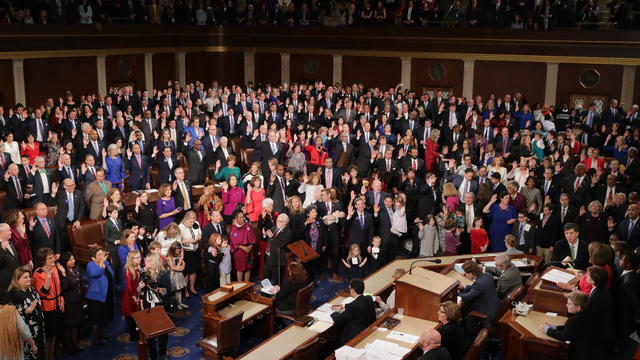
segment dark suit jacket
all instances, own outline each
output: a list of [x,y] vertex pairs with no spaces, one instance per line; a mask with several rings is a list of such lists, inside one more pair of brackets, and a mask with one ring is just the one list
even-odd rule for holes
[[465,287],[460,293],[460,296],[466,308],[470,311],[475,311],[487,315],[489,319],[489,323],[493,321],[497,314],[499,302],[496,289],[493,278],[489,273],[481,273],[476,278],[473,284]]
[[348,220],[348,230],[347,228],[348,236],[348,244],[358,244],[362,250],[363,246],[369,243],[374,235],[374,231],[373,220],[372,216],[368,213],[364,211],[364,227],[362,227],[358,218],[358,213],[354,212],[352,218]]
[[629,336],[637,328],[636,321],[640,319],[640,277],[636,271],[632,271],[620,276],[612,285],[612,291],[614,303],[614,319],[613,324],[616,331],[616,335],[625,338]]
[[[42,178],[39,173],[37,169],[35,175],[29,173],[29,183],[33,185],[33,193],[35,194],[30,200],[35,203],[35,202],[46,201],[44,191],[44,184]],[[51,192],[52,179],[50,171],[48,169],[44,169],[46,172],[46,176],[48,184],[49,191]]]
[[268,161],[273,158],[277,159],[280,164],[284,164],[284,152],[280,143],[276,143],[277,149],[277,153],[273,154],[270,144],[268,141],[261,144],[261,154],[262,168],[263,174],[269,174],[269,168]]
[[571,341],[569,359],[572,360],[592,360],[603,359],[604,352],[600,345],[604,342],[598,335],[596,322],[593,316],[585,311],[581,311],[568,318],[564,326],[559,326],[556,328],[551,328],[547,331],[547,335],[561,341]]
[[[344,148],[341,141],[338,139],[332,144],[331,159],[332,157],[334,167],[338,167],[338,162],[344,151]],[[346,163],[345,168],[352,163],[354,154],[353,153],[353,145],[347,142],[347,159]]]
[[[186,206],[182,191],[181,192],[180,186],[177,186],[175,190],[174,192],[173,190],[173,196],[175,200],[176,207],[182,207],[183,209],[184,210],[188,210],[184,207]],[[190,181],[186,180],[184,180],[185,185],[187,188],[187,194],[191,194],[191,185]],[[195,205],[191,202],[191,209]]]
[[[584,270],[589,266],[589,260],[588,247],[586,242],[579,240],[578,244],[578,248],[576,256],[573,266],[577,269]],[[566,258],[567,256],[571,257],[571,252],[568,241],[566,239],[562,239],[557,241],[554,246],[551,261],[555,261],[559,262]]]
[[157,185],[165,183],[170,183],[175,180],[174,171],[179,165],[178,160],[173,156],[172,161],[171,168],[163,155],[158,155],[154,162],[158,169]]
[[[66,232],[65,225],[67,218],[69,207],[69,202],[66,190],[60,188],[56,194],[56,198],[52,199],[52,203],[56,205],[57,209],[55,218],[58,230]],[[75,190],[73,193],[73,218],[70,222],[81,221],[85,211],[85,203],[81,191]]]
[[10,154],[6,152],[2,153],[4,154],[0,154],[0,157],[2,157],[4,161],[4,166],[0,166],[0,170],[2,173],[3,174],[7,171],[8,167],[12,162],[12,160]]
[[141,190],[146,188],[146,183],[151,184],[150,168],[150,164],[148,158],[144,155],[140,155],[140,165],[139,165],[135,154],[132,154],[131,159],[126,159],[125,166],[129,172],[128,183],[131,190]]
[[8,288],[11,282],[14,271],[19,266],[19,262],[18,253],[15,247],[11,241],[9,241],[9,247],[11,248],[12,252],[11,252],[0,247],[0,289],[3,289],[2,294]]
[[334,321],[334,324],[340,327],[339,343],[342,345],[346,343],[361,332],[376,320],[375,309],[375,305],[370,296],[359,295],[357,298],[347,305],[342,313],[336,312],[332,313],[331,316]]
[[613,317],[613,301],[609,290],[605,288],[594,287],[588,296],[588,300],[585,312],[590,313],[594,318],[596,322],[596,328],[598,329],[599,339],[606,342],[611,340],[613,337],[612,321]]
[[[332,187],[336,187],[339,188],[341,184],[341,180],[340,173],[334,166],[331,170],[332,174],[331,175],[331,183]],[[321,184],[325,187],[327,187],[327,174],[326,176],[327,171],[325,167],[322,167]]]
[[120,240],[122,232],[124,229],[121,219],[117,219],[117,223],[118,223],[117,227],[110,218],[106,219],[103,225],[103,234],[105,243],[107,246],[111,245],[116,246],[114,241]]
[[[187,174],[187,178],[191,183],[196,184],[202,184],[206,177],[207,172],[206,159],[206,154],[203,148],[201,146],[201,150],[197,150],[194,148],[190,149],[186,154],[189,167]],[[198,155],[200,152],[201,158]]]
[[640,246],[640,219],[636,219],[636,222],[634,226],[631,230],[631,232],[629,232],[630,219],[628,217],[621,221],[618,225],[616,233],[621,241],[625,241],[630,245],[630,249],[634,249]]
[[[418,360],[450,360],[457,359],[452,357],[449,351],[445,348],[441,346],[441,347],[436,348],[429,351],[423,354]],[[462,346],[462,344],[459,345]]]
[[54,219],[48,218],[46,220],[49,226],[49,230],[50,236],[48,237],[39,219],[36,217],[36,223],[32,231],[27,224],[28,233],[28,237],[31,242],[31,249],[34,259],[39,249],[46,247],[53,249],[55,254],[60,254],[61,248],[57,228],[55,224]]
[[584,177],[577,192],[574,187],[576,180],[576,175],[570,175],[565,180],[564,187],[564,191],[568,194],[570,199],[570,203],[575,206],[583,205],[586,207],[589,200],[589,193],[591,180],[588,176],[584,176]]
[[62,181],[68,178],[71,178],[76,184],[80,182],[80,172],[78,168],[74,165],[70,165],[70,171],[68,171],[66,167],[60,168],[62,169],[58,168],[55,172],[54,177],[54,181],[56,181],[62,183]]
[[[20,209],[25,208],[25,201],[24,197],[22,199],[18,199],[18,195],[16,189],[14,181],[11,177],[6,182],[4,176],[0,177],[0,189],[3,189],[6,193],[5,201],[3,206],[5,210]],[[20,186],[22,190],[22,195],[24,196],[26,190],[27,181],[23,177],[17,176]]]
[[[462,325],[458,322],[449,322],[441,326],[438,330],[440,332],[442,340],[441,341],[441,348],[445,349],[449,352],[451,360],[462,360],[464,353],[464,346],[465,336],[464,331]],[[428,356],[427,359],[431,359]]]
[[530,254],[532,250],[535,250],[535,237],[538,232],[537,229],[537,225],[528,222],[524,225],[526,229],[528,224],[528,231],[525,229],[523,229],[524,233],[524,244],[520,246],[520,222],[516,221],[513,225],[512,233],[516,238],[517,249],[522,251],[526,254]]
[[227,227],[224,223],[220,223],[219,226],[219,231],[215,228],[214,224],[210,222],[202,229],[202,235],[201,242],[200,246],[204,249],[208,249],[208,241],[211,235],[215,233],[223,235],[228,237]]
[[[285,228],[278,232],[274,237],[270,239],[270,253],[268,265],[273,267],[286,265],[286,255],[288,251],[286,246],[293,241],[299,239],[292,239],[292,233],[289,228]],[[272,231],[275,235],[277,229],[273,227]]]
[[[409,171],[408,170],[413,168],[412,164],[412,160],[411,156],[405,156],[400,160],[401,166],[405,174]],[[425,169],[424,160],[420,158],[417,158],[417,165],[416,176],[422,178],[424,177],[424,173]]]
[[[278,213],[282,213],[286,210],[285,203],[285,195],[282,193],[286,193],[286,184],[284,190],[276,175],[276,180],[272,185],[270,182],[266,188],[266,196],[272,198],[274,205],[274,211]],[[284,183],[284,176],[282,180]]]

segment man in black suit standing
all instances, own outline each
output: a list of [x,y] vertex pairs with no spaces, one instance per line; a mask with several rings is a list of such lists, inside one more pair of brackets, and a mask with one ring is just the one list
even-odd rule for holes
[[348,245],[356,244],[360,246],[361,251],[370,243],[374,234],[373,227],[373,219],[371,215],[365,211],[366,204],[364,199],[360,198],[354,199],[354,205],[348,209],[347,219],[348,225],[348,230],[347,241]]
[[82,193],[76,189],[76,183],[69,178],[62,180],[64,190],[60,191],[55,183],[53,186],[51,205],[56,205],[57,209],[55,219],[60,240],[61,251],[67,251],[70,247],[68,239],[67,226],[71,225],[75,228],[79,228],[81,219],[84,215],[85,207],[84,199]]
[[640,160],[638,157],[638,149],[635,147],[630,147],[626,156],[622,158],[620,161],[625,168],[624,174],[629,178],[630,186],[629,191],[636,191],[640,190]]
[[18,252],[13,244],[10,240],[12,235],[10,227],[7,223],[1,223],[0,226],[0,289],[2,289],[2,294],[8,288],[12,280],[15,269],[18,268],[19,264]]
[[630,335],[636,330],[638,320],[640,320],[640,278],[637,271],[640,264],[640,259],[637,254],[627,253],[622,256],[619,263],[622,273],[618,279],[612,283],[612,292],[614,303],[614,318],[613,322],[616,333],[614,338],[615,342],[614,348],[619,349],[619,359],[632,359],[638,344],[630,339]]
[[505,186],[504,185],[501,181],[501,174],[497,172],[493,172],[490,177],[490,181],[492,189],[492,193],[496,195],[500,194],[507,191]]
[[177,167],[174,171],[175,180],[173,181],[172,188],[176,206],[182,209],[181,213],[176,217],[176,222],[180,221],[184,215],[186,211],[191,210],[193,207],[191,199],[191,185],[189,181],[185,180],[185,170],[181,167]]
[[555,203],[557,203],[558,198],[560,194],[560,187],[557,180],[556,180],[553,168],[550,167],[545,169],[543,176],[544,178],[540,185],[540,190],[542,194],[543,199],[548,199]]
[[87,185],[96,180],[96,170],[101,168],[95,164],[95,158],[90,154],[85,156],[85,160],[81,165],[80,177],[83,184],[83,190]]
[[65,179],[71,179],[75,183],[79,182],[80,175],[80,171],[76,166],[71,163],[71,159],[70,155],[65,153],[61,155],[58,164],[58,168],[54,177],[55,181],[61,182]]
[[331,155],[335,167],[342,171],[346,169],[348,165],[352,163],[353,159],[354,153],[353,145],[349,143],[349,132],[343,132],[333,141]]
[[177,160],[173,155],[170,147],[164,147],[162,156],[157,156],[158,151],[157,147],[154,147],[152,156],[152,160],[158,168],[159,173],[157,179],[157,185],[165,183],[171,183],[175,178],[173,175],[175,169],[179,168],[179,164]]
[[617,230],[616,232],[620,241],[626,241],[629,245],[629,249],[636,249],[640,244],[640,221],[639,221],[640,210],[636,204],[632,204],[628,206],[627,214],[627,218],[626,218],[618,224]]
[[324,168],[318,168],[322,170],[321,175],[321,182],[324,188],[340,187],[341,183],[341,178],[338,170],[333,167],[333,160],[331,157],[327,157],[324,162]]
[[288,227],[289,219],[286,214],[279,214],[276,220],[276,228],[264,230],[268,237],[266,251],[267,256],[265,261],[267,265],[267,270],[264,277],[271,279],[276,284],[281,285],[284,272],[283,270],[286,265],[286,255],[288,251],[287,245],[295,239],[291,239],[291,231]]
[[318,215],[323,221],[323,226],[325,226],[327,230],[327,248],[324,254],[329,257],[329,261],[331,268],[331,281],[336,282],[342,282],[338,275],[340,259],[340,250],[339,252],[341,225],[341,219],[346,216],[342,210],[342,204],[338,201],[331,201],[331,191],[328,187],[321,191],[321,201],[317,202]]
[[240,128],[241,130],[240,124],[242,117],[241,115],[235,117],[235,113],[233,108],[228,108],[228,115],[221,118],[221,123],[224,136],[231,138],[236,137],[240,134]]
[[271,131],[268,135],[268,141],[262,144],[261,155],[262,166],[263,170],[263,174],[269,174],[269,166],[268,161],[273,158],[277,159],[280,164],[282,164],[284,159],[284,155],[281,144],[276,141],[276,133]]
[[376,160],[375,165],[375,169],[377,170],[378,176],[382,179],[389,189],[393,188],[395,185],[397,174],[398,166],[397,162],[393,157],[393,150],[389,147],[384,151],[382,159]]
[[509,130],[507,127],[503,127],[500,136],[496,137],[494,146],[496,153],[500,154],[504,161],[508,162],[512,151],[513,143],[513,139],[510,138],[509,134]]
[[33,134],[35,140],[42,144],[48,140],[49,134],[49,126],[48,121],[45,121],[42,117],[42,112],[38,107],[34,112],[33,117],[27,120],[25,125],[26,125],[28,133]]
[[51,196],[53,183],[51,174],[49,170],[45,168],[45,160],[43,156],[37,156],[34,161],[35,166],[31,169],[31,173],[29,175],[29,184],[33,184],[33,193],[31,199],[34,203],[39,202],[49,203]]
[[197,139],[193,141],[193,147],[189,149],[186,155],[189,167],[188,169],[187,178],[192,184],[196,185],[203,184],[206,177],[207,169],[205,160],[206,154],[203,148],[201,140]]
[[81,122],[77,118],[77,112],[75,109],[71,109],[68,113],[66,118],[62,120],[61,126],[63,134],[63,139],[68,140],[74,139],[76,134],[81,134]]
[[580,241],[579,238],[580,230],[577,224],[573,223],[566,223],[563,228],[566,240],[559,240],[554,244],[551,261],[558,263],[555,265],[565,266],[565,259],[569,259],[573,263],[573,267],[580,270],[585,270],[589,264],[589,255],[587,245],[584,241]]
[[200,244],[203,249],[207,249],[209,247],[208,243],[209,239],[212,234],[219,234],[228,237],[227,229],[220,211],[215,211],[211,211],[211,221],[203,228],[202,233],[201,244]]
[[83,151],[84,155],[93,155],[95,163],[99,166],[102,166],[102,150],[104,149],[104,145],[99,141],[97,132],[92,129],[89,133],[89,139],[83,139]]
[[127,181],[129,186],[130,190],[134,191],[146,189],[150,189],[151,187],[150,166],[148,158],[141,153],[139,143],[132,143],[132,149],[127,149],[127,156],[125,166],[129,172],[129,177]]
[[335,325],[339,327],[339,332],[338,345],[342,346],[369,326],[376,320],[375,309],[375,304],[370,296],[363,295],[365,289],[364,282],[360,279],[352,279],[349,283],[349,288],[350,296],[355,299],[346,305],[333,305],[331,309],[335,311],[330,315]]
[[392,216],[394,211],[393,207],[394,203],[392,195],[385,194],[380,205],[373,206],[373,210],[374,218],[377,224],[377,234],[382,238],[382,246],[388,256],[386,260],[390,260],[394,259],[397,252],[398,244],[398,240],[395,234],[390,231],[392,223]]
[[274,202],[274,212],[279,213],[283,213],[286,209],[285,204],[287,199],[286,190],[286,181],[284,177],[284,166],[280,164],[276,168],[276,173],[270,175],[269,181],[268,185],[266,189],[266,195],[271,198]]
[[418,149],[414,147],[409,150],[410,151],[409,156],[404,156],[401,161],[403,172],[407,173],[409,169],[413,169],[416,173],[417,177],[423,178],[425,169],[424,160],[418,157]]
[[585,175],[586,169],[584,164],[577,164],[574,170],[574,174],[566,178],[564,186],[565,192],[569,195],[570,203],[575,206],[584,206],[586,207],[589,200],[589,192],[591,185],[591,179]]
[[26,202],[30,195],[26,193],[26,187],[27,183],[25,179],[19,176],[19,169],[17,164],[10,164],[7,171],[5,171],[0,183],[0,188],[4,190],[6,194],[4,205],[4,210],[21,209],[25,208]]
[[563,228],[567,223],[573,223],[578,218],[579,214],[578,209],[570,204],[570,196],[566,193],[562,193],[559,198],[560,208],[559,206],[558,211],[560,218],[560,224]]
[[61,251],[60,239],[58,235],[57,227],[55,225],[54,219],[47,217],[48,213],[48,209],[45,203],[39,202],[34,205],[36,216],[29,219],[28,229],[27,230],[28,236],[31,242],[31,249],[34,259],[39,249],[47,247],[53,249],[57,259],[59,258]]

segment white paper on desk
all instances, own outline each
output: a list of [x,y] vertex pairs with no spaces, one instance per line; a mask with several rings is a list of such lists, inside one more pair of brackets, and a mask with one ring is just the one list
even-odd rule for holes
[[331,317],[331,313],[316,310],[316,311],[313,312],[309,314],[309,316],[314,318],[317,320],[333,324],[333,320]]
[[324,332],[332,326],[332,323],[330,323],[323,321],[319,320],[315,322],[308,328],[308,329],[315,332],[320,333]]
[[365,346],[367,353],[367,360],[390,360],[401,359],[412,350],[404,347],[394,343],[377,339],[373,342]]
[[333,312],[332,309],[332,304],[328,303],[324,303],[315,310],[318,311],[331,313]]
[[275,293],[275,289],[269,279],[265,279],[261,281],[262,288],[259,290],[264,293],[272,295]]
[[575,278],[575,276],[571,274],[555,269],[551,269],[551,270],[542,276],[542,279],[556,283],[561,282],[567,283],[573,279]]
[[412,344],[412,345],[417,343],[419,339],[419,336],[417,336],[397,331],[390,331],[392,332],[385,337],[387,338],[407,343]]
[[347,346],[343,346],[335,351],[336,360],[366,360],[366,351],[363,349],[358,349]]

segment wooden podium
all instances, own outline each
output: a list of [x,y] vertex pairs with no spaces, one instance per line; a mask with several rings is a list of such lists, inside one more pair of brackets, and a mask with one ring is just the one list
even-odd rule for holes
[[[566,300],[567,302],[565,295],[571,291],[564,290],[556,286],[549,281],[538,278],[528,289],[524,302],[535,304],[535,307],[541,311],[554,312],[567,317]],[[543,276],[550,271],[554,269],[563,272],[576,276],[578,275],[575,270],[564,269],[554,266],[549,266],[541,275]]]
[[437,312],[441,302],[449,300],[456,302],[457,292],[459,281],[427,269],[417,267],[413,269],[411,274],[407,273],[396,282],[396,308],[404,308],[404,314],[409,316],[432,321],[438,321],[437,316]]
[[298,240],[298,241],[288,244],[287,247],[302,263],[306,263],[315,259],[320,256],[313,248],[303,240]]
[[140,333],[137,351],[138,360],[146,360],[148,357],[148,352],[146,339],[172,332],[176,329],[175,325],[161,306],[151,308],[133,313],[132,316],[138,326]]

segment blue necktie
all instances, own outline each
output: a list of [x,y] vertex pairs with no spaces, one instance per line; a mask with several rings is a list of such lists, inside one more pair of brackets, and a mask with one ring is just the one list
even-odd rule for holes
[[67,193],[68,197],[68,208],[67,217],[70,222],[73,221],[74,215],[74,209],[73,194],[71,193]]

